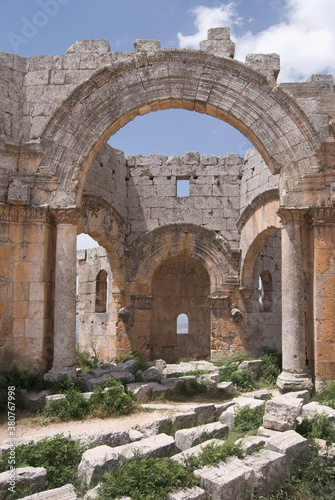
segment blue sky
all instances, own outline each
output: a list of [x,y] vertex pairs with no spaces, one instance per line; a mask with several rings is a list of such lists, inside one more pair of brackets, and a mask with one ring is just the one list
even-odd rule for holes
[[[200,41],[206,39],[207,28],[219,26],[230,26],[232,38],[236,45],[235,58],[243,62],[247,53],[279,53],[281,57],[281,70],[278,81],[305,81],[311,74],[320,73],[335,74],[335,31],[333,27],[335,16],[335,0],[239,0],[228,2],[216,0],[0,0],[0,51],[18,53],[26,58],[46,54],[55,55],[64,53],[76,40],[104,38],[109,40],[111,51],[133,51],[133,41],[138,38],[157,39],[163,48],[178,47],[198,49]],[[109,142],[112,146],[123,150],[126,155],[160,153],[166,155],[182,155],[189,151],[198,151],[203,154],[224,155],[228,152],[236,152],[242,156],[251,145],[242,135],[230,126],[211,117],[183,110],[166,110],[136,118],[112,136]]]

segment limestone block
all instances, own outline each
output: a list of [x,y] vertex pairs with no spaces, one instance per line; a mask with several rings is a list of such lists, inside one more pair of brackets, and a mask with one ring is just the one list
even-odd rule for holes
[[194,407],[194,411],[197,417],[198,423],[201,424],[205,424],[213,422],[216,418],[216,408],[214,404],[209,404],[205,405],[201,405]]
[[52,394],[54,395],[50,395],[46,396],[46,404],[52,401],[54,401],[64,399],[66,398],[66,395],[64,394]]
[[206,495],[205,491],[197,486],[195,486],[191,488],[180,488],[171,493],[168,497],[169,500],[206,500]]
[[85,445],[90,445],[94,443],[101,445],[106,445],[112,447],[116,447],[131,443],[139,440],[145,437],[141,432],[134,430],[128,431],[121,431],[117,432],[105,431],[85,431],[77,435],[72,435],[72,440],[80,439]]
[[306,390],[300,390],[302,391],[290,392],[283,394],[283,397],[297,398],[303,400],[303,405],[305,405],[309,403],[310,401],[310,391]]
[[79,53],[88,53],[86,52],[103,53],[110,52],[110,46],[108,40],[102,39],[98,39],[96,40],[79,40],[74,43],[66,52],[66,54]]
[[235,408],[233,405],[226,410],[222,412],[219,418],[219,422],[228,426],[229,430],[231,430],[234,424],[235,420]]
[[287,457],[280,453],[268,450],[264,450],[253,454],[243,459],[244,464],[252,468],[256,475],[257,481],[257,494],[266,496],[270,495],[271,492],[279,487],[286,470]]
[[252,409],[263,406],[264,405],[264,401],[263,400],[259,400],[254,398],[250,398],[241,396],[241,397],[236,398],[233,400],[235,404],[239,407],[249,406],[250,408],[251,409]]
[[216,412],[216,420],[218,420],[221,414],[229,408],[230,407],[235,405],[234,401],[228,401],[221,404],[215,404]]
[[183,451],[196,445],[203,441],[211,438],[222,439],[227,436],[229,431],[229,427],[218,422],[207,424],[195,427],[188,429],[183,429],[176,432],[175,437],[176,446]]
[[[45,468],[23,467],[25,468],[17,468],[15,475],[15,489],[18,490],[29,487],[33,492],[38,492],[44,490],[47,476],[47,472]],[[11,492],[7,489],[11,483],[13,477],[10,470],[0,473],[0,491],[3,496],[0,498],[7,498]]]
[[216,386],[219,381],[220,377],[219,373],[215,373],[211,374],[204,374],[199,377],[199,381],[205,383],[214,382]]
[[255,70],[263,74],[267,77],[268,81],[272,83],[276,82],[280,69],[280,56],[274,53],[272,54],[250,54],[246,55],[245,64]]
[[144,402],[150,399],[152,392],[152,388],[150,383],[143,383],[137,382],[139,383],[133,383],[127,384],[127,389],[132,391],[134,397],[136,401],[140,402]]
[[[45,491],[24,497],[22,500],[76,500],[77,496],[75,487],[71,484],[67,484],[59,488],[54,489]],[[93,500],[94,497],[89,497]]]
[[297,423],[297,419],[301,412],[303,404],[303,399],[291,398],[283,396],[279,396],[270,400],[265,403],[265,412],[263,420],[263,427],[280,431],[285,431],[296,428]]
[[160,370],[162,371],[166,366],[166,361],[165,361],[161,359],[158,359],[154,361],[154,366]]
[[[88,390],[93,391],[97,386],[106,382],[111,379],[111,375],[107,373],[107,374],[104,375],[98,378],[94,378],[88,379],[84,385]],[[131,381],[133,380],[128,380]]]
[[200,476],[200,486],[204,488],[206,492],[213,500],[232,499],[241,499],[245,500],[253,498],[253,494],[257,481],[256,475],[252,468],[248,467],[240,460],[232,456],[226,463],[220,463],[216,466],[208,466],[198,470],[194,471],[194,474]]
[[234,394],[236,390],[232,382],[222,382],[217,384],[217,389],[218,389],[220,393],[227,395],[232,395]]
[[48,390],[44,390],[39,392],[31,392],[21,388],[20,392],[24,400],[24,403],[26,407],[37,408],[43,408],[46,404],[46,396],[47,398],[49,392]]
[[112,372],[126,372],[134,374],[136,373],[138,369],[138,365],[136,361],[134,360],[125,361],[127,362],[116,364],[113,368],[111,363],[110,366],[106,369]]
[[144,434],[144,435],[148,437],[157,435],[161,433],[163,428],[164,429],[170,429],[171,423],[171,422],[170,418],[164,418],[160,419],[157,419],[147,423],[141,425],[140,428],[140,432]]
[[162,379],[162,375],[163,377],[161,370],[155,367],[150,367],[150,368],[143,372],[143,378],[145,382],[160,382]]
[[237,440],[235,444],[242,443],[242,449],[244,450],[245,454],[250,454],[254,452],[264,445],[267,439],[267,438],[259,436],[248,436],[250,437],[242,438]]
[[258,436],[267,438],[279,435],[283,434],[282,433],[281,431],[278,431],[270,429],[265,428],[262,426],[258,428],[257,434]]
[[311,417],[317,414],[324,414],[328,416],[329,420],[334,421],[335,419],[335,410],[327,406],[319,404],[320,403],[315,402],[311,402],[303,406],[302,411],[302,417],[309,416],[307,417]]
[[186,450],[182,452],[172,456],[171,459],[172,461],[176,461],[182,464],[184,464],[185,460],[186,459],[191,456],[198,456],[203,450],[207,445],[218,445],[223,444],[224,441],[217,439],[210,439],[200,444]]
[[[135,381],[135,377],[133,373],[127,372],[123,371],[125,372],[114,372],[110,373],[109,378],[113,378],[125,384],[127,384],[131,383]],[[106,376],[104,376],[97,380],[103,379]]]
[[17,179],[9,185],[8,190],[8,203],[15,205],[30,205],[30,188],[28,184]]
[[330,465],[335,463],[335,446],[334,442],[331,446],[327,446],[327,444],[325,440],[321,439],[315,439],[315,442],[318,447],[318,452],[319,460],[323,463]]
[[257,399],[265,401],[268,399],[269,399],[270,393],[271,392],[265,389],[260,389],[262,390],[259,390],[247,393],[242,394],[243,397],[245,397]]
[[96,500],[98,497],[99,493],[99,489],[101,485],[102,484],[98,484],[95,488],[89,490],[85,495],[83,500]]
[[244,361],[238,365],[238,371],[241,371],[242,369],[246,369],[252,373],[255,377],[257,380],[260,376],[263,363],[263,361],[262,360],[254,360],[250,361]]
[[134,48],[135,52],[152,52],[157,50],[160,49],[160,41],[156,40],[138,39],[137,38],[134,42]]
[[149,437],[137,442],[114,448],[119,455],[119,460],[122,462],[133,458],[139,454],[147,457],[154,458],[167,457],[172,455],[175,451],[175,443],[174,438],[163,433],[162,433],[155,436]]
[[264,450],[268,450],[273,451],[287,455],[289,460],[290,467],[290,471],[292,474],[299,465],[298,457],[301,455],[306,459],[310,458],[309,457],[309,448],[307,439],[304,438],[293,430],[289,430],[281,433],[276,436],[270,437],[266,442],[264,446]]
[[171,424],[171,431],[175,433],[176,431],[181,429],[190,428],[196,425],[198,420],[198,416],[195,411],[189,411],[182,413],[178,413],[171,416],[170,420]]
[[163,377],[162,381],[161,381],[164,386],[168,388],[171,393],[171,394],[175,394],[179,392],[180,387],[184,384],[183,377],[179,377],[181,378],[168,378],[164,379]]
[[103,445],[84,452],[78,468],[78,476],[82,483],[88,486],[95,486],[104,472],[113,472],[119,467],[119,453],[115,450],[118,448],[112,448],[106,445]]

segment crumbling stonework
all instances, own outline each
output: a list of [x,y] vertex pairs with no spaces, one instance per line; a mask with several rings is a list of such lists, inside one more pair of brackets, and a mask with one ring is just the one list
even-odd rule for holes
[[[1,362],[46,372],[51,379],[61,373],[75,374],[76,234],[88,232],[105,248],[108,267],[99,269],[108,275],[108,310],[103,312],[106,274],[96,275],[97,308],[81,312],[87,332],[88,315],[107,315],[105,324],[99,323],[99,351],[106,357],[118,356],[131,348],[148,357],[170,351],[167,357],[181,354],[181,350],[228,353],[240,348],[256,350],[269,343],[278,348],[280,323],[283,352],[283,372],[277,381],[281,392],[311,388],[311,375],[318,385],[335,378],[334,322],[335,280],[334,267],[335,99],[333,78],[329,75],[312,75],[306,83],[276,84],[280,60],[277,54],[247,55],[245,63],[234,60],[234,47],[227,28],[210,29],[208,40],[201,43],[200,50],[161,49],[159,41],[136,40],[133,53],[111,53],[107,40],[78,41],[63,55],[28,58],[0,53],[1,106],[0,111],[0,197],[1,233],[0,262]],[[137,115],[172,108],[180,108],[208,114],[229,123],[242,132],[255,146],[243,159],[233,153],[222,158],[190,152],[181,158],[156,155],[124,158],[123,153],[104,144],[109,137]],[[189,333],[180,341],[175,330],[178,303],[189,317]],[[190,197],[176,197],[176,181],[181,178],[190,181]],[[262,303],[258,300],[259,276],[263,282]],[[183,268],[187,280],[176,278]],[[165,282],[170,281],[169,297]]]

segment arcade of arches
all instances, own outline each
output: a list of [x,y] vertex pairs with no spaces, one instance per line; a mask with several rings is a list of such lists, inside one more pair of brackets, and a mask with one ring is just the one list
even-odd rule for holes
[[[335,91],[332,75],[312,75],[306,83],[276,83],[280,58],[275,54],[251,54],[243,63],[234,59],[234,44],[230,41],[228,28],[212,28],[198,50],[161,49],[158,40],[135,40],[134,53],[112,53],[106,40],[77,41],[64,55],[27,58],[0,52],[1,107],[0,114],[0,362],[57,377],[60,373],[75,374],[76,314],[80,316],[79,344],[86,349],[93,345],[106,360],[133,349],[148,358],[162,357],[169,361],[176,357],[227,354],[242,348],[258,353],[265,345],[283,350],[283,370],[277,382],[281,392],[320,385],[335,378]],[[123,153],[105,144],[109,137],[137,115],[172,108],[181,108],[207,114],[229,123],[245,135],[255,146],[242,158],[236,154],[219,157],[191,152],[182,157],[154,155],[124,157]],[[76,236],[83,232],[91,235],[102,247],[76,252]],[[189,197],[177,196],[176,185],[178,179],[189,179]],[[186,322],[183,328],[176,323],[181,314]]]

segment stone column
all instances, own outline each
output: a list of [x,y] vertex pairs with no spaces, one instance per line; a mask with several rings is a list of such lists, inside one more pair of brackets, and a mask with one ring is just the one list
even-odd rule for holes
[[76,375],[75,354],[76,356],[76,251],[77,223],[80,213],[76,210],[63,210],[54,214],[55,220],[57,226],[56,247],[55,280],[54,332],[54,352],[52,369],[45,375],[45,379],[50,380],[54,380],[60,375],[65,374],[71,377]]
[[303,227],[305,220],[305,210],[286,208],[280,208],[278,214],[283,224],[282,235],[282,340],[283,370],[277,380],[277,385],[281,393],[305,389],[311,390],[313,386],[306,364],[305,306],[305,281],[303,264]]

